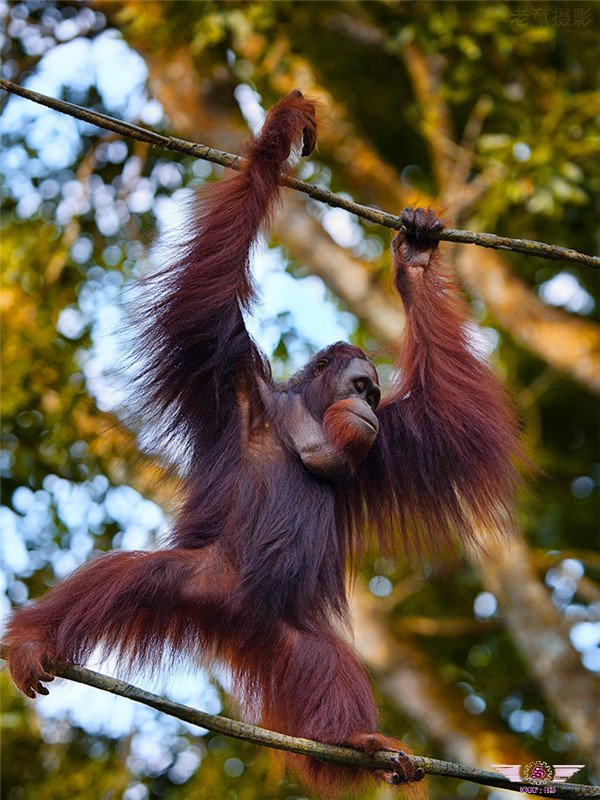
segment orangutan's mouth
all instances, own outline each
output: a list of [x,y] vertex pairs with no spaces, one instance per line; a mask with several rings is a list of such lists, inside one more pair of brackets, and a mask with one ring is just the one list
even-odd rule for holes
[[369,418],[353,410],[349,412],[359,419],[372,431],[376,434],[379,426],[376,417]]

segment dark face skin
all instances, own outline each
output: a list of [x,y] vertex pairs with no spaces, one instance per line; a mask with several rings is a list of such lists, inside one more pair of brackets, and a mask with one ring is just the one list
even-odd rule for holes
[[379,404],[381,395],[376,368],[368,361],[354,357],[338,377],[337,390],[331,404],[343,399],[351,399],[355,401],[352,408],[349,412],[355,416],[358,423],[365,429],[372,429],[376,435],[378,428],[378,422],[374,412]]
[[[358,357],[352,358],[345,364],[336,363],[335,358],[321,359],[317,355],[314,365],[309,365],[310,377],[303,391],[288,396],[287,433],[293,447],[309,470],[320,476],[333,480],[347,475],[352,464],[356,465],[356,453],[358,444],[362,460],[375,440],[379,426],[375,411],[379,403],[381,394],[376,370],[369,360]],[[342,428],[347,444],[341,444],[324,430],[323,423],[334,412],[337,425]]]

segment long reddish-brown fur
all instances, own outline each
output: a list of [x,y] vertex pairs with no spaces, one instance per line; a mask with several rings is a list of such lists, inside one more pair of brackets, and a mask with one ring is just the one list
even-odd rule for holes
[[393,550],[399,529],[407,547],[417,552],[448,553],[453,534],[477,547],[484,545],[486,537],[508,530],[518,479],[514,461],[526,462],[518,440],[516,419],[501,384],[484,360],[476,355],[468,331],[468,311],[450,274],[444,267],[435,239],[421,245],[413,239],[415,218],[437,230],[443,227],[433,211],[407,209],[403,214],[407,234],[401,233],[393,241],[392,252],[395,284],[405,306],[406,326],[394,379],[378,410],[380,432],[357,477],[361,491],[341,497],[348,525],[359,530],[369,524],[378,534],[382,545]]
[[[173,530],[170,548],[155,552],[118,552],[95,559],[12,618],[6,642],[13,678],[27,694],[46,693],[47,667],[52,659],[84,663],[97,648],[117,654],[124,666],[155,665],[184,656],[229,664],[237,698],[272,729],[329,743],[352,745],[369,751],[403,746],[375,732],[378,714],[368,679],[354,652],[337,631],[347,620],[345,566],[365,536],[365,524],[375,526],[385,546],[425,538],[444,545],[453,534],[475,541],[483,528],[495,525],[510,506],[516,480],[511,458],[518,450],[514,422],[490,369],[471,352],[465,329],[465,311],[441,265],[434,242],[417,240],[414,212],[406,217],[407,232],[394,240],[395,281],[407,309],[407,330],[397,378],[377,413],[380,432],[366,458],[366,440],[352,439],[341,404],[328,401],[346,365],[367,357],[358,348],[341,343],[328,347],[286,386],[275,386],[266,360],[245,329],[241,309],[249,307],[255,295],[249,273],[249,253],[259,230],[270,218],[279,195],[278,174],[295,145],[310,153],[316,141],[315,106],[295,91],[273,108],[259,137],[249,145],[244,169],[200,195],[188,241],[182,242],[174,261],[152,285],[155,297],[146,314],[144,345],[149,404],[159,414],[161,428],[187,447],[185,459],[189,495]],[[331,441],[346,449],[353,473],[336,483],[309,472],[286,438],[287,411],[298,397],[325,428]],[[355,771],[293,756],[290,761],[325,798],[360,787]],[[319,359],[331,365],[317,380]]]

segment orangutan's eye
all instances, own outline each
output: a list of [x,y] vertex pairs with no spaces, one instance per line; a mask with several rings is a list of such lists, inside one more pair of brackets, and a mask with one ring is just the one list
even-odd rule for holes
[[314,369],[314,374],[317,375],[321,373],[326,369],[329,364],[329,362],[325,359],[320,359],[320,360],[316,362]]

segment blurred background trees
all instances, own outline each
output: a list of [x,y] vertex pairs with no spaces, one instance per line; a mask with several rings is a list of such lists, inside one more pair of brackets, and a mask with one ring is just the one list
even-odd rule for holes
[[[596,3],[418,2],[107,2],[77,3],[30,0],[1,5],[4,23],[3,75],[30,88],[235,153],[275,99],[297,87],[323,101],[323,127],[318,152],[300,167],[300,177],[393,212],[415,202],[441,204],[450,225],[596,251],[599,188],[597,119],[600,107],[595,46],[599,9]],[[525,441],[541,473],[522,495],[514,544],[487,561],[459,558],[445,572],[371,557],[365,561],[355,595],[356,645],[369,667],[381,698],[384,727],[422,753],[487,768],[492,763],[586,763],[577,781],[599,778],[600,560],[598,545],[598,412],[600,329],[597,324],[597,271],[469,246],[444,248],[471,301],[476,339],[507,379],[523,421]],[[167,528],[178,498],[175,481],[159,481],[161,467],[134,434],[139,425],[124,406],[125,286],[159,256],[153,232],[174,230],[189,192],[222,171],[195,160],[122,139],[18,98],[2,98],[4,201],[2,224],[3,400],[2,503],[5,610],[37,596],[96,551],[153,546]],[[35,705],[21,699],[3,675],[4,776],[2,796],[10,800],[80,798],[281,800],[307,796],[272,757],[252,747],[210,735],[89,689],[58,687]],[[380,353],[381,373],[388,376],[393,343],[402,330],[402,311],[390,291],[386,231],[288,192],[269,246],[256,259],[264,300],[252,328],[283,378],[323,344],[344,337]],[[193,673],[158,687],[174,698],[229,713],[224,685]],[[488,792],[469,783],[431,781],[434,798],[487,796]]]

